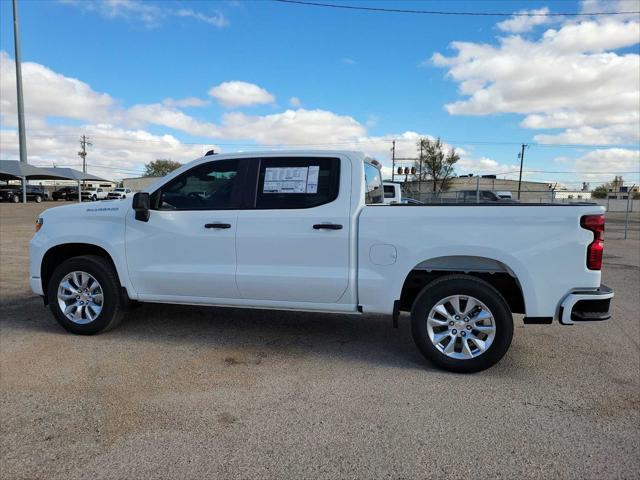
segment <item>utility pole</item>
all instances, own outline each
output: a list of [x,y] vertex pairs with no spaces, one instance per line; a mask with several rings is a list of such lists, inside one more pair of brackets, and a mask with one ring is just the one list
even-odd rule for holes
[[519,155],[520,161],[520,170],[519,174],[518,191],[518,200],[520,200],[521,192],[521,185],[522,177],[523,165],[525,148],[529,147],[528,146],[527,144],[522,144],[521,147],[521,151]]
[[420,146],[419,167],[418,189],[419,194],[420,196],[421,190],[422,173],[423,155],[423,143],[421,138],[420,141]]
[[[27,154],[25,130],[23,96],[20,49],[18,22],[17,0],[13,0],[13,15],[14,37],[15,58],[16,78],[17,100],[18,125],[19,135],[19,142],[20,162],[27,165]],[[23,203],[26,203],[26,177],[22,177],[22,189]]]
[[[78,152],[78,155],[82,158],[83,166],[83,173],[86,174],[86,157],[87,153],[86,150],[86,146],[92,146],[92,142],[89,142],[89,138],[87,137],[83,134],[80,139],[80,145],[82,149],[82,150]],[[84,188],[86,184],[84,180],[83,181],[83,188]]]
[[394,181],[395,175],[395,140],[393,140],[392,143],[392,150],[391,148],[392,154],[392,182]]

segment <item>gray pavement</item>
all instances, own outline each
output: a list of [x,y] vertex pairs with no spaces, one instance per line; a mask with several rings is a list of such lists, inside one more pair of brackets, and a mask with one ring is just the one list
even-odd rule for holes
[[612,231],[606,236],[604,282],[616,289],[612,321],[571,327],[535,325],[525,327],[517,316],[513,345],[504,359],[493,369],[474,375],[457,375],[436,370],[421,357],[411,341],[408,317],[402,316],[399,330],[392,330],[389,317],[330,315],[155,305],[146,305],[131,313],[116,330],[90,338],[66,334],[27,287],[27,247],[37,212],[53,205],[4,205],[0,206],[0,477],[5,478],[426,478],[638,478],[640,474],[640,240],[618,240],[618,214],[611,216]]

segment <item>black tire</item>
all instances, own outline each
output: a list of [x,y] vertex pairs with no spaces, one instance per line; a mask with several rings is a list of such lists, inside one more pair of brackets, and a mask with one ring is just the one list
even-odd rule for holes
[[41,203],[42,201],[42,197],[38,195],[35,198],[36,203]]
[[[513,335],[513,320],[511,312],[507,303],[501,294],[490,284],[478,278],[467,275],[447,275],[436,280],[425,286],[415,300],[411,313],[413,338],[420,352],[432,363],[443,369],[459,373],[474,373],[488,368],[496,364],[505,354],[509,348]],[[492,313],[495,325],[495,337],[492,343],[485,352],[476,357],[468,359],[451,358],[437,348],[429,338],[427,327],[427,319],[432,307],[445,298],[454,295],[468,295],[476,298],[486,305]]]
[[20,198],[18,196],[14,195],[12,198],[13,203],[18,203],[20,202]]
[[[74,334],[91,335],[106,331],[118,325],[124,316],[126,304],[126,300],[122,298],[120,286],[115,270],[107,260],[99,256],[88,255],[70,258],[59,265],[53,273],[49,281],[47,292],[49,304],[54,316],[63,328]],[[89,323],[82,324],[74,323],[65,316],[58,303],[57,292],[60,281],[69,273],[74,271],[83,271],[93,276],[98,282],[102,288],[103,294],[103,308],[97,317]]]
[[97,196],[95,195],[93,195],[91,200],[93,201],[97,201]]

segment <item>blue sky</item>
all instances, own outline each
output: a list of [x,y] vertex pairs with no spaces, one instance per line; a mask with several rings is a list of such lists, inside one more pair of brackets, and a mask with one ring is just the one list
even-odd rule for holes
[[[204,149],[190,144],[200,143],[226,151],[302,144],[365,150],[386,162],[392,138],[397,138],[406,155],[414,151],[414,134],[440,136],[464,153],[458,173],[502,173],[517,165],[518,142],[530,143],[526,157],[529,170],[572,171],[576,174],[528,173],[530,179],[600,182],[612,176],[607,172],[625,172],[626,179],[638,181],[638,154],[638,79],[632,71],[638,63],[638,15],[573,19],[541,17],[538,25],[502,25],[509,18],[396,14],[316,8],[265,1],[136,2],[98,2],[64,1],[19,1],[23,63],[34,64],[32,87],[25,85],[30,156],[35,164],[76,163],[77,137],[85,132],[94,137],[93,163],[116,176],[129,176],[150,159],[164,156],[185,162]],[[421,9],[496,12],[528,11],[547,8],[551,11],[640,10],[639,2],[508,1],[396,2],[371,0],[349,3],[355,5]],[[12,89],[2,88],[2,158],[15,158]],[[1,1],[0,47],[6,72],[12,66],[13,48],[10,1]],[[213,87],[233,81],[247,99],[229,103],[224,90],[218,98],[209,93]],[[567,47],[562,35],[581,44],[600,43],[589,48]],[[571,71],[554,73],[555,66],[584,61]],[[576,75],[603,79],[593,83],[565,79]],[[36,80],[38,66],[56,81]],[[470,61],[473,50],[484,45],[498,52],[484,51]],[[501,38],[519,38],[523,43],[504,47]],[[610,43],[596,40],[611,31],[617,32]],[[623,100],[594,103],[593,95]],[[557,32],[558,42],[548,42],[548,29]],[[566,88],[566,102],[551,91]],[[463,49],[452,47],[452,42],[467,42]],[[74,86],[73,79],[80,81],[87,89]],[[12,83],[5,71],[3,84]],[[478,90],[480,100],[469,101]],[[546,123],[557,128],[537,128]],[[48,152],[43,139],[52,144]],[[613,74],[621,80],[608,81]]]

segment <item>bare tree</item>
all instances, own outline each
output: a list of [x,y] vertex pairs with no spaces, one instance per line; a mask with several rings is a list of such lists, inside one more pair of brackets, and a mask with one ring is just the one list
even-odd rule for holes
[[433,181],[433,192],[445,190],[449,189],[449,181],[454,175],[454,165],[460,160],[459,156],[454,148],[447,150],[440,138],[434,140],[424,137],[419,139],[417,146],[419,154],[419,159],[415,162],[416,174],[416,178],[423,181]]

